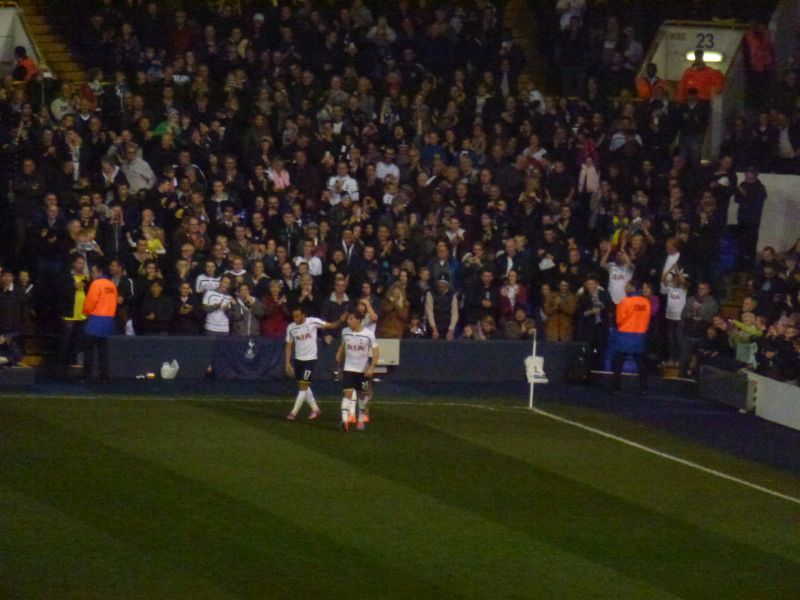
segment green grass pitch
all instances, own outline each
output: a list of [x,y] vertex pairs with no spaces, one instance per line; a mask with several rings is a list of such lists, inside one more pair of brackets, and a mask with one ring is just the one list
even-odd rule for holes
[[[800,598],[800,506],[521,409],[377,402],[368,432],[343,434],[336,430],[337,403],[325,403],[321,422],[282,421],[291,403],[107,398],[0,398],[0,598],[648,598]],[[798,478],[593,411],[551,404],[552,411],[794,497],[800,496]]]

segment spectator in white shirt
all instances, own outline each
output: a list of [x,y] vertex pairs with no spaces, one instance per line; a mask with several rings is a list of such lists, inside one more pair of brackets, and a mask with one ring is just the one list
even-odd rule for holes
[[359,199],[359,190],[357,181],[349,175],[349,170],[346,162],[340,161],[337,165],[337,174],[328,179],[327,188],[331,195],[330,202],[331,206],[335,206],[341,202],[343,196],[347,195],[356,203]]
[[156,176],[149,164],[139,155],[139,146],[133,143],[126,145],[126,157],[122,165],[122,171],[128,181],[131,194],[135,195],[142,189],[148,190],[153,188],[156,182]]
[[294,258],[293,262],[296,268],[303,263],[308,264],[310,274],[316,278],[321,276],[323,267],[320,258],[314,255],[314,244],[312,240],[306,239],[303,243],[303,254]]
[[224,275],[220,280],[218,290],[209,290],[205,292],[202,303],[202,309],[206,316],[205,323],[205,329],[206,335],[217,336],[225,336],[229,334],[230,330],[230,317],[232,310],[233,297],[230,294],[232,280],[229,275]]
[[391,147],[387,147],[384,152],[384,159],[378,162],[376,166],[376,177],[381,180],[384,180],[386,176],[390,174],[399,180],[400,176],[400,171],[398,166],[394,163],[396,155],[395,149]]
[[626,297],[625,287],[632,278],[634,273],[634,269],[630,257],[622,248],[616,252],[614,261],[609,262],[608,258],[610,251],[603,255],[600,264],[601,267],[607,269],[609,275],[609,279],[607,289],[612,300],[616,305]]
[[663,279],[664,276],[672,271],[674,267],[679,266],[681,256],[679,243],[678,239],[674,237],[670,237],[665,242],[665,255],[661,270],[661,277],[660,294],[665,295],[669,292],[667,283]]
[[203,294],[208,291],[213,291],[219,289],[220,277],[216,275],[217,267],[216,263],[212,260],[208,260],[205,264],[204,273],[197,276],[195,283],[195,292]]
[[60,122],[66,114],[75,114],[75,102],[72,85],[69,83],[62,83],[59,95],[51,102],[50,109],[52,115],[56,122]]

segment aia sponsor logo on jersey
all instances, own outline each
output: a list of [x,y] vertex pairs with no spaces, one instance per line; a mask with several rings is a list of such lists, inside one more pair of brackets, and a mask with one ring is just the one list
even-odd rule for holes
[[361,344],[353,344],[349,343],[345,346],[349,352],[365,352],[367,351],[367,347],[365,345]]
[[302,341],[309,340],[313,337],[312,336],[310,332],[307,332],[303,333],[296,333],[295,336],[296,341]]

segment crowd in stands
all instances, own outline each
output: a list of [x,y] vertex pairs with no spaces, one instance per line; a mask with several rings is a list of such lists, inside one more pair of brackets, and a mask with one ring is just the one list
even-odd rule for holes
[[[550,341],[586,340],[602,352],[627,281],[636,280],[652,301],[651,355],[691,376],[704,361],[736,368],[746,364],[785,380],[797,378],[800,313],[800,248],[756,249],[765,191],[758,169],[796,168],[797,81],[794,71],[776,78],[780,92],[754,98],[756,127],[742,117],[712,164],[701,164],[699,149],[708,126],[708,99],[700,84],[684,85],[677,100],[652,68],[637,81],[644,48],[622,12],[597,20],[584,0],[557,1],[560,23],[554,60],[562,75],[562,95],[543,94],[524,72],[527,57],[503,23],[502,12],[486,0],[432,6],[406,0],[370,8],[360,0],[343,4],[224,2],[215,10],[169,10],[159,2],[101,0],[94,11],[78,11],[72,41],[89,70],[85,84],[51,83],[36,72],[23,86],[0,86],[0,134],[9,204],[0,208],[9,217],[0,293],[0,333],[60,333],[59,364],[69,365],[81,343],[82,303],[91,265],[102,261],[119,291],[118,332],[139,335],[284,335],[293,306],[332,322],[360,302],[381,337],[490,340],[530,338],[535,329]],[[730,272],[747,272],[749,289],[738,320],[721,319],[719,302]],[[739,227],[726,227],[729,202],[738,204]],[[792,159],[782,155],[788,138]],[[757,52],[750,53],[756,77]],[[699,56],[694,72],[705,68]]]

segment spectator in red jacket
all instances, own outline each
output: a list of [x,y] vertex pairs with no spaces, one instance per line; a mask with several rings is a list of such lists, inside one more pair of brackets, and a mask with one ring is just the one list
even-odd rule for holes
[[528,295],[526,286],[519,281],[519,276],[517,270],[510,270],[505,283],[500,290],[500,315],[503,322],[513,320],[515,311],[520,308],[527,311]]
[[265,317],[261,320],[261,334],[266,337],[275,338],[282,338],[286,335],[286,330],[290,321],[290,314],[287,299],[283,292],[280,280],[274,279],[269,283],[269,292],[264,298],[262,302],[264,306]]
[[16,81],[22,81],[27,83],[32,77],[39,73],[39,70],[34,60],[27,55],[26,47],[22,46],[17,46],[14,52],[16,65],[12,73],[13,79]]
[[679,83],[676,96],[677,102],[683,102],[687,99],[688,91],[692,88],[697,90],[698,99],[702,101],[709,101],[716,95],[722,92],[725,84],[725,77],[721,72],[706,65],[704,61],[704,51],[698,48],[695,52],[695,60],[692,66],[685,70]]
[[753,21],[750,28],[744,35],[747,82],[748,102],[752,108],[760,109],[764,107],[774,70],[774,48],[772,36],[764,23]]

